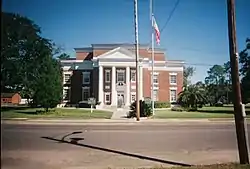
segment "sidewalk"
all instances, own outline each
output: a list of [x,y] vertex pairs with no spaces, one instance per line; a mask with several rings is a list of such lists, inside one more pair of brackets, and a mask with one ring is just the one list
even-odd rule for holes
[[[182,119],[153,119],[141,118],[140,121],[136,121],[136,119],[84,119],[32,119],[18,118],[14,118],[12,119],[2,119],[1,122],[3,124],[45,124],[62,125],[60,124],[67,125],[86,125],[84,124],[91,125],[142,125],[158,125],[179,124],[205,124],[203,123],[210,124],[229,123],[234,124],[234,119]],[[248,123],[250,122],[249,120]]]

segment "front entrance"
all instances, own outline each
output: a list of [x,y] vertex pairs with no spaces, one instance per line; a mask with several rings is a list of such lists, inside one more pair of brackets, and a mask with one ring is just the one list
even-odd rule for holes
[[117,96],[117,106],[118,108],[122,108],[124,105],[124,94],[118,93]]

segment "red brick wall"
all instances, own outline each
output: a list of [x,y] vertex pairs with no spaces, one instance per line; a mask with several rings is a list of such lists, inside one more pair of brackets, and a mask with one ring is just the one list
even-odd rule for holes
[[[177,85],[170,85],[169,73],[172,73],[172,70],[171,72],[165,71],[154,71],[159,73],[158,76],[159,89],[158,90],[158,101],[170,101],[170,87],[177,87],[177,94],[182,91],[183,81],[183,74],[180,70],[180,72],[174,72],[177,73]],[[143,71],[143,97],[151,97],[151,71],[146,68],[144,68]]]

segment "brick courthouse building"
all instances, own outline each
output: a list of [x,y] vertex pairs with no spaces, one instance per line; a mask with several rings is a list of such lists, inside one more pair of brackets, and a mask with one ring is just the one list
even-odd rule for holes
[[[99,107],[117,107],[118,100],[122,101],[123,106],[128,106],[136,99],[135,66],[136,66],[135,59],[135,49],[133,44],[94,44],[90,47],[80,48],[75,48],[76,54],[76,58],[72,58],[65,60],[61,60],[61,63],[63,71],[63,83],[64,85],[62,105],[66,104],[70,104],[74,105],[79,103],[81,101],[87,103],[88,97],[94,97],[100,103]],[[155,101],[175,102],[178,94],[182,89],[183,83],[183,61],[175,60],[168,60],[163,49],[155,48],[154,86],[154,95]],[[139,76],[140,83],[140,98],[151,97],[151,51],[147,45],[140,45],[139,51],[140,65],[139,63],[140,77]]]

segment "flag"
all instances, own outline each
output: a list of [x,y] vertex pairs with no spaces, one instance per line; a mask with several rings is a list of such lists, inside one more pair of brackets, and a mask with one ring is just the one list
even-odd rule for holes
[[153,18],[153,25],[155,32],[156,41],[159,46],[160,43],[160,32],[158,26],[154,17]]

